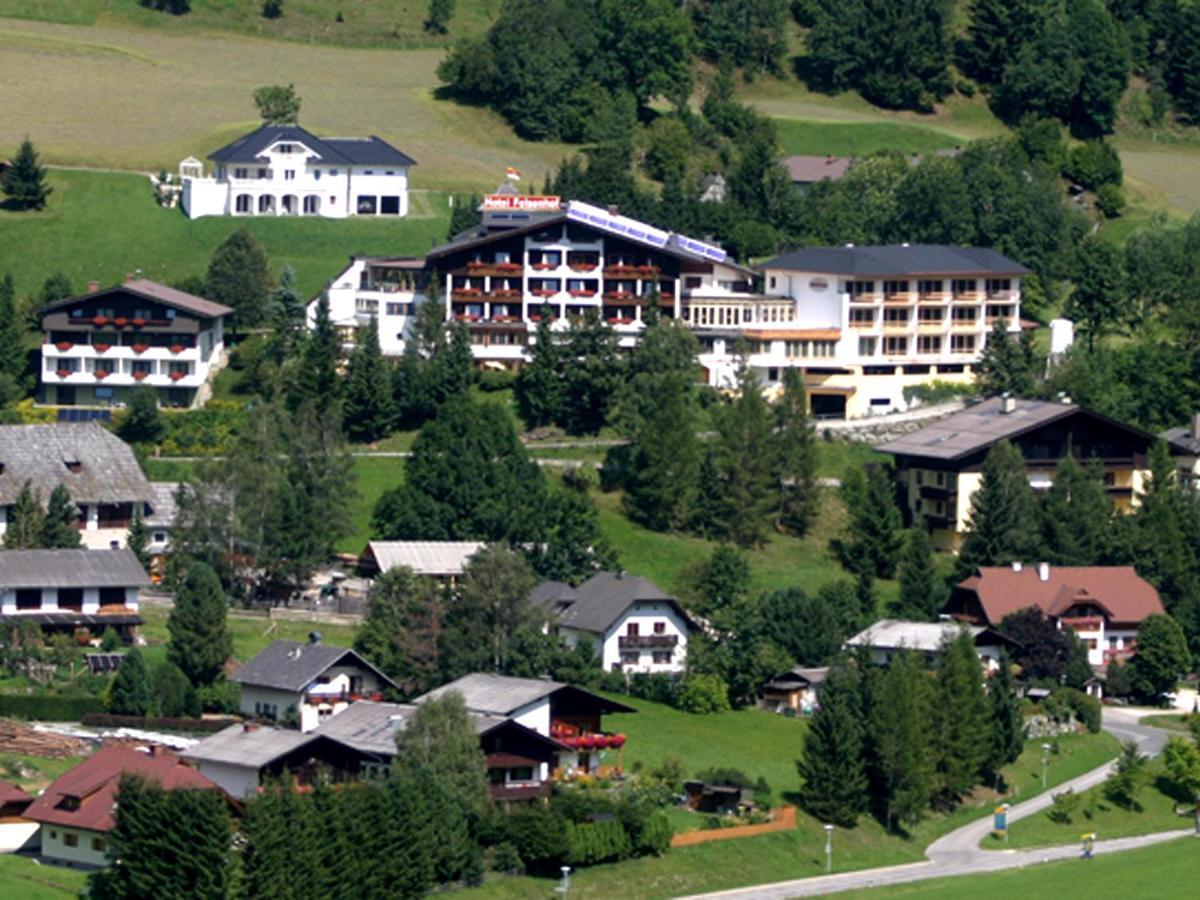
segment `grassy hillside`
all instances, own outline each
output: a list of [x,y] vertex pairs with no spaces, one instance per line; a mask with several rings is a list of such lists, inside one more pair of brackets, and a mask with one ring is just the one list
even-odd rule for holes
[[0,883],[4,889],[2,893],[6,896],[28,900],[66,900],[80,896],[87,886],[87,873],[58,866],[40,864],[26,857],[3,853],[0,857]]
[[344,267],[351,254],[421,254],[445,237],[448,219],[447,197],[436,193],[413,194],[413,216],[403,220],[366,219],[328,220],[313,218],[248,218],[214,217],[190,220],[179,210],[163,209],[156,204],[147,178],[138,175],[56,170],[49,174],[54,192],[45,211],[19,213],[0,210],[0,272],[12,271],[20,294],[35,292],[47,275],[61,269],[80,291],[90,279],[112,284],[138,268],[149,278],[171,282],[188,275],[204,273],[211,253],[231,232],[247,224],[264,246],[276,271],[287,261],[294,267],[303,296],[314,294]]

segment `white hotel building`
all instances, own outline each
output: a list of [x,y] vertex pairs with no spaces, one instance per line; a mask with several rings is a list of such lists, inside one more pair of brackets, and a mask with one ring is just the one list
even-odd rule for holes
[[643,329],[642,309],[656,302],[662,315],[688,323],[702,344],[698,362],[708,385],[731,387],[737,367],[736,344],[744,338],[764,388],[778,385],[785,367],[802,367],[814,414],[829,417],[855,417],[907,408],[904,389],[933,381],[970,382],[994,320],[1004,319],[1012,332],[1019,328],[1020,279],[1028,270],[989,249],[918,246],[808,248],[780,256],[755,270],[736,263],[719,246],[659,229],[579,201],[497,194],[484,199],[482,224],[421,258],[357,258],[332,281],[328,291],[332,317],[350,342],[359,323],[377,316],[383,353],[402,354],[411,316],[434,277],[447,301],[447,316],[468,326],[476,359],[488,367],[516,368],[526,361],[543,309],[548,306],[555,330],[567,330],[570,319],[593,310],[613,327],[624,349],[633,347]]
[[182,207],[189,218],[217,215],[258,216],[320,216],[328,218],[355,216],[405,217],[409,212],[408,171],[415,161],[378,137],[354,138],[319,138],[297,125],[265,125],[209,155],[215,166],[213,174],[205,177],[203,163],[191,157],[180,164]]

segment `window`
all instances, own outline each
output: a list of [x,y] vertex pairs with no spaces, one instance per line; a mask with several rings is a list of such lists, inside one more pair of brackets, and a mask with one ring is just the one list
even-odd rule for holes
[[158,531],[152,533],[152,542],[156,544],[165,544],[167,537],[166,532]]
[[836,342],[832,341],[811,340],[803,340],[799,341],[785,341],[785,354],[789,357],[829,358],[834,355]]
[[986,314],[988,318],[999,318],[1008,319],[1012,318],[1012,306],[1005,304],[989,304],[986,308]]
[[338,169],[330,169],[328,174],[332,177],[337,177],[338,175]]
[[373,170],[367,169],[369,170],[364,170],[363,174],[366,175],[371,175],[375,174]]
[[377,198],[374,196],[365,196],[361,195],[357,197],[357,214],[375,214],[377,209]]
[[249,174],[248,168],[234,168],[234,178],[239,179],[244,179],[248,178]]
[[314,169],[313,174],[314,180],[320,180],[322,173],[320,169]]
[[915,470],[915,482],[917,486],[922,486],[924,483],[924,472],[921,470]]
[[975,348],[976,339],[974,335],[953,335],[951,338],[951,351],[957,353],[967,353],[974,352]]
[[533,780],[533,768],[528,766],[519,766],[508,769],[508,780],[515,782],[528,782]]
[[856,323],[863,324],[873,324],[875,320],[875,310],[871,309],[855,308],[849,309],[849,320],[852,324]]
[[665,622],[655,622],[653,626],[653,630],[655,635],[661,635],[665,634]]
[[921,294],[940,293],[943,288],[943,282],[940,280],[921,280],[919,283],[919,290]]
[[105,838],[95,837],[91,838],[91,847],[93,851],[100,852],[105,852],[107,845]]
[[320,197],[313,195],[304,197],[303,202],[303,212],[306,214],[315,214],[319,211]]
[[775,276],[770,276],[769,281],[769,289],[775,289],[777,285],[777,280]]
[[64,832],[63,838],[63,842],[66,847],[70,847],[73,848],[78,846],[78,837],[75,833]]
[[382,196],[380,199],[380,213],[384,215],[400,215],[400,198],[397,196]]
[[94,397],[98,399],[110,399],[114,396],[112,388],[104,387],[97,387],[93,389]]
[[976,281],[973,279],[954,279],[952,282],[952,289],[954,294],[958,294],[972,292],[976,291]]
[[385,306],[385,314],[389,316],[406,316],[410,314],[410,310],[411,304],[396,302],[387,302]]
[[281,154],[290,154],[294,152],[293,144],[287,143],[280,143],[277,148],[277,152]]
[[906,280],[888,280],[884,282],[884,292],[888,294],[905,293],[909,292],[909,282]]
[[918,339],[918,353],[925,354],[935,354],[941,352],[942,340],[941,336],[922,335]]
[[945,317],[945,309],[942,307],[920,307],[918,310],[918,321],[921,323],[939,323],[943,321]]
[[236,199],[235,204],[235,211],[241,213],[247,213],[251,211],[252,205],[251,196],[247,194],[239,194]]
[[69,610],[77,612],[82,612],[83,604],[83,588],[58,588],[58,608],[65,610]]
[[768,367],[768,373],[767,380],[770,382],[775,382],[779,380],[779,373],[777,367]]
[[906,324],[909,320],[909,310],[905,308],[888,308],[884,310],[884,321],[888,324]]
[[945,482],[946,476],[944,472],[937,472],[936,475],[936,482],[937,486],[941,487],[945,486]]
[[37,610],[41,608],[41,590],[37,588],[24,588],[16,590],[16,606],[18,610]]
[[986,284],[986,288],[989,295],[1009,292],[1012,286],[1010,278],[999,278],[995,279],[987,279]]
[[295,170],[284,170],[284,181],[291,181],[295,180]]
[[262,195],[258,197],[257,210],[259,214],[274,212],[274,199],[269,195]]
[[621,661],[622,665],[631,666],[637,666],[641,655],[636,652],[625,652],[621,654]]
[[957,307],[952,310],[952,321],[959,323],[972,323],[976,321],[978,317],[978,307]]
[[654,664],[659,665],[667,665],[671,663],[672,659],[672,653],[669,651],[654,651],[652,656]]
[[627,636],[634,637],[639,635],[639,624],[632,622],[627,624],[627,630],[626,632]]
[[684,280],[684,286],[688,289],[699,289],[702,285],[702,278],[698,276],[687,276]]
[[872,337],[859,338],[858,349],[859,356],[875,356],[877,349],[877,339]]
[[883,351],[885,355],[901,355],[906,353],[908,346],[906,337],[885,337]]
[[393,176],[396,174],[394,170],[385,170],[385,175],[389,176]]
[[257,179],[268,179],[270,176],[270,172],[268,168],[263,167],[257,169]]

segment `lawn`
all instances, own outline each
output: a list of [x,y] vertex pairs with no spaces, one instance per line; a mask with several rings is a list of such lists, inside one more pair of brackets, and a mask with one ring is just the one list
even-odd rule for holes
[[[572,875],[572,896],[657,898],[818,875],[824,871],[824,831],[821,823],[800,811],[795,831],[674,849],[662,857],[641,859],[584,869]],[[687,760],[689,773],[713,764],[734,766],[765,776],[779,794],[780,786],[798,786],[793,765],[804,723],[751,709],[712,717],[689,716],[654,704],[620,698],[639,708],[638,714],[608,717],[605,722],[627,734],[626,766],[636,759],[648,764],[672,755]],[[990,815],[998,798],[994,792],[983,788],[950,816],[931,816],[915,828],[910,838],[887,834],[874,819],[864,818],[855,829],[836,829],[833,840],[836,872],[913,862],[924,859],[923,848],[938,837],[981,816]],[[1119,746],[1108,734],[1068,736],[1062,740],[1062,752],[1052,760],[1047,777],[1051,787],[1113,758]],[[518,898],[550,896],[554,883],[541,878],[491,878],[484,887],[464,893],[472,897]],[[1009,782],[1026,798],[1040,789],[1040,741],[1030,741],[1021,760],[1006,771]]]
[[[267,251],[276,274],[286,262],[294,267],[301,296],[312,296],[345,267],[351,255],[384,254],[420,254],[445,237],[449,215],[443,194],[419,194],[420,217],[389,221],[354,218],[342,221],[313,218],[253,218],[209,217],[189,221],[180,210],[163,209],[154,202],[147,178],[136,175],[56,170],[48,177],[54,190],[46,211],[20,213],[0,211],[0,241],[4,248],[0,271],[12,271],[19,294],[34,293],[49,274],[62,270],[81,294],[90,279],[108,285],[139,269],[149,279],[170,283],[190,275],[204,275],[213,250],[234,230],[248,226]],[[5,54],[0,51],[0,71]]]
[[1059,845],[1078,840],[1085,831],[1095,833],[1099,839],[1131,836],[1190,827],[1195,821],[1189,805],[1185,816],[1177,815],[1174,810],[1176,799],[1169,794],[1170,787],[1161,761],[1155,760],[1150,765],[1150,784],[1139,793],[1136,806],[1126,809],[1106,798],[1103,784],[1082,793],[1078,809],[1067,824],[1053,821],[1046,811],[1012,824],[1008,844],[994,837],[987,837],[981,845],[984,849],[1024,848]]
[[34,795],[79,762],[81,758],[56,759],[38,756],[3,753],[0,757],[0,775],[3,779],[17,784]]
[[964,137],[921,125],[895,122],[862,123],[858,122],[829,122],[812,119],[800,119],[776,117],[774,121],[778,132],[781,148],[785,154],[853,156],[859,157],[882,150],[894,150],[907,154],[929,154],[940,149],[952,148],[964,144]]
[[352,510],[353,533],[337,542],[336,549],[340,552],[360,553],[371,536],[370,519],[376,503],[385,490],[403,482],[405,459],[394,457],[354,457],[354,471],[358,495]]
[[1096,857],[1089,861],[1073,860],[1042,864],[1017,870],[942,879],[840,894],[839,897],[866,900],[901,897],[917,900],[955,900],[967,896],[975,900],[1026,898],[1030,900],[1065,900],[1069,898],[1097,898],[1122,897],[1152,900],[1184,897],[1200,872],[1200,857],[1194,840],[1180,839],[1145,848]]
[[26,857],[9,854],[0,854],[0,893],[5,897],[23,900],[60,900],[79,897],[87,885],[87,873],[69,868],[40,864]]
[[[233,658],[243,663],[260,652],[274,640],[306,641],[311,631],[320,631],[325,642],[340,646],[351,646],[356,632],[355,627],[330,623],[295,620],[282,620],[269,621],[266,617],[230,610],[227,620],[233,639]],[[169,633],[166,626],[170,608],[156,604],[143,604],[139,613],[145,622],[140,631],[148,643],[143,651],[148,663],[152,665],[165,657]]]

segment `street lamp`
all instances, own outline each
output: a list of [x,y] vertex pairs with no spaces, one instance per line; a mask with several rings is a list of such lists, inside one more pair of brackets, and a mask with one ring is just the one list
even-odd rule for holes
[[556,893],[561,893],[564,898],[566,898],[570,887],[570,880],[569,876],[571,871],[571,867],[567,866],[560,867],[562,875],[562,881],[554,889]]
[[1049,743],[1042,743],[1042,749],[1043,753],[1042,760],[1042,779],[1041,777],[1042,788],[1045,789],[1047,781],[1047,774],[1048,756],[1051,746]]
[[832,866],[832,835],[834,828],[834,824],[824,824],[824,829],[826,837],[825,847],[826,867],[826,873],[831,872]]

